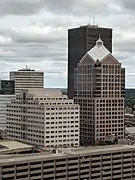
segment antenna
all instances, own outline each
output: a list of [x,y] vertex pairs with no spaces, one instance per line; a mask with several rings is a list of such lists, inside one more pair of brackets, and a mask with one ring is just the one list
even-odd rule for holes
[[99,31],[99,39],[101,39],[101,36]]
[[95,23],[95,17],[93,17],[93,26]]

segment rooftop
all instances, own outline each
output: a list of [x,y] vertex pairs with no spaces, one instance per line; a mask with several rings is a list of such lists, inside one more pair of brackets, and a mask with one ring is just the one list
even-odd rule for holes
[[76,156],[79,155],[88,155],[105,154],[107,153],[127,151],[135,150],[135,146],[133,145],[110,145],[108,146],[90,147],[85,148],[85,147],[74,148],[70,149],[60,149],[60,153],[37,153],[39,154],[35,153],[34,155],[32,154],[26,155],[28,154],[22,155],[6,155],[1,156],[0,154],[0,164],[7,164],[12,163],[23,162],[39,160],[48,160],[53,158],[54,159],[59,159],[63,157],[70,157],[74,155]]
[[61,89],[51,88],[37,88],[39,89],[33,88],[29,88],[31,89],[28,89],[29,94],[31,94],[38,97],[50,97],[48,96],[53,97],[62,97],[60,96],[65,97],[63,96],[67,97],[67,96],[62,94],[62,90]]
[[75,148],[71,150],[69,149],[70,150],[66,149],[68,150],[65,149],[65,153],[66,152],[69,154],[73,154],[71,155],[76,154],[89,154],[91,155],[96,154],[100,154],[104,153],[103,154],[108,152],[109,154],[109,152],[122,151],[126,150],[135,149],[135,145],[123,145],[119,144],[117,145],[113,145],[101,146],[91,147],[93,146],[88,147],[84,148],[86,147],[81,147]]
[[16,152],[19,151],[17,152],[21,151],[25,151],[23,150],[27,151],[28,149],[28,151],[33,149],[33,146],[31,145],[26,144],[18,141],[6,140],[0,140],[0,154],[5,153],[14,152],[12,151]]
[[96,42],[96,44],[92,49],[87,52],[88,55],[91,56],[94,61],[99,60],[100,61],[108,55],[111,54],[108,50],[104,45],[102,40],[99,38]]
[[34,71],[36,70],[29,68],[26,64],[26,67],[22,69],[17,70],[19,71]]

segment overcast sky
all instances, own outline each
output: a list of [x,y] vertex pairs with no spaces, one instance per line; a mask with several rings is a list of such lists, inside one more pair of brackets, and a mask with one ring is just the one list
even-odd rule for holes
[[135,87],[135,15],[135,0],[0,0],[0,78],[8,78],[9,71],[24,67],[25,65],[38,70],[43,70],[45,73],[45,87],[67,87],[67,36],[68,28],[77,27],[81,25],[90,24],[92,23],[92,19],[95,18],[95,23],[100,26],[111,27],[113,28],[113,54],[123,65],[126,69],[126,87]]

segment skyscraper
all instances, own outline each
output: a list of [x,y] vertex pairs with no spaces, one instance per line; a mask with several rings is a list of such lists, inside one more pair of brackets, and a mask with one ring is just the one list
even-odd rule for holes
[[80,26],[79,28],[69,29],[68,32],[68,96],[69,98],[73,98],[74,79],[74,68],[76,68],[79,61],[87,51],[94,47],[97,40],[98,40],[99,34],[104,42],[105,47],[111,52],[112,52],[112,29],[108,28],[99,27],[96,25],[88,25],[86,26]]
[[38,71],[34,71],[36,70],[31,69],[26,66],[26,68],[22,69],[17,70],[19,71],[11,71],[10,74],[10,80],[14,80],[15,82],[15,93],[19,93],[21,89],[37,88],[44,88],[44,72]]
[[121,67],[121,64],[117,61],[103,44],[103,41],[100,39],[96,41],[96,45],[90,50],[86,53],[77,65],[77,68],[75,69],[74,86],[74,95],[75,103],[78,103],[80,106],[80,132],[81,144],[95,144],[104,139],[108,136],[115,135],[121,140],[124,136],[124,107],[125,85],[125,69]]

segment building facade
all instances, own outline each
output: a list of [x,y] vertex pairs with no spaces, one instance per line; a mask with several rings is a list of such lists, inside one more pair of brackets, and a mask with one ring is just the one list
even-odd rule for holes
[[80,132],[81,144],[95,144],[103,140],[108,136],[115,135],[118,139],[122,139],[124,136],[124,107],[125,85],[125,69],[121,67],[121,65],[104,46],[103,42],[100,38],[94,47],[89,51],[83,57],[78,64],[75,70],[74,85],[75,85],[74,90],[74,99],[76,104],[77,102],[80,106]]
[[0,80],[0,131],[6,130],[6,112],[7,104],[10,103],[12,98],[15,98],[15,86],[14,88],[15,84],[14,81],[6,80]]
[[73,100],[68,100],[67,96],[63,96],[60,90],[53,90],[37,89],[31,89],[27,90],[22,90],[20,95],[17,95],[15,100],[14,100],[8,105],[7,112],[7,133],[9,138],[18,140],[22,141],[41,147],[58,147],[63,146],[65,147],[70,146],[79,146],[79,131],[80,127],[79,126],[80,122],[79,111],[79,105],[74,104]]
[[44,88],[44,72],[38,71],[36,71],[27,67],[23,69],[19,69],[18,71],[11,71],[10,74],[10,80],[14,80],[15,82],[15,93],[19,93],[21,89],[37,88]]
[[96,180],[135,180],[135,145],[131,145],[120,146],[111,146],[94,148],[88,149],[90,148],[84,148],[80,150],[76,150],[68,152],[62,152],[54,154],[50,153],[46,153],[18,155],[10,155],[6,156],[1,154],[0,163],[0,179],[3,180],[13,179],[20,180],[36,179],[37,180]]
[[73,98],[74,84],[74,68],[78,67],[77,66],[77,64],[80,60],[85,54],[86,52],[94,47],[97,40],[98,40],[99,34],[104,42],[105,47],[111,52],[112,52],[112,29],[108,28],[99,27],[96,25],[88,25],[86,26],[81,26],[78,28],[69,29],[68,32],[68,97],[72,99]]

